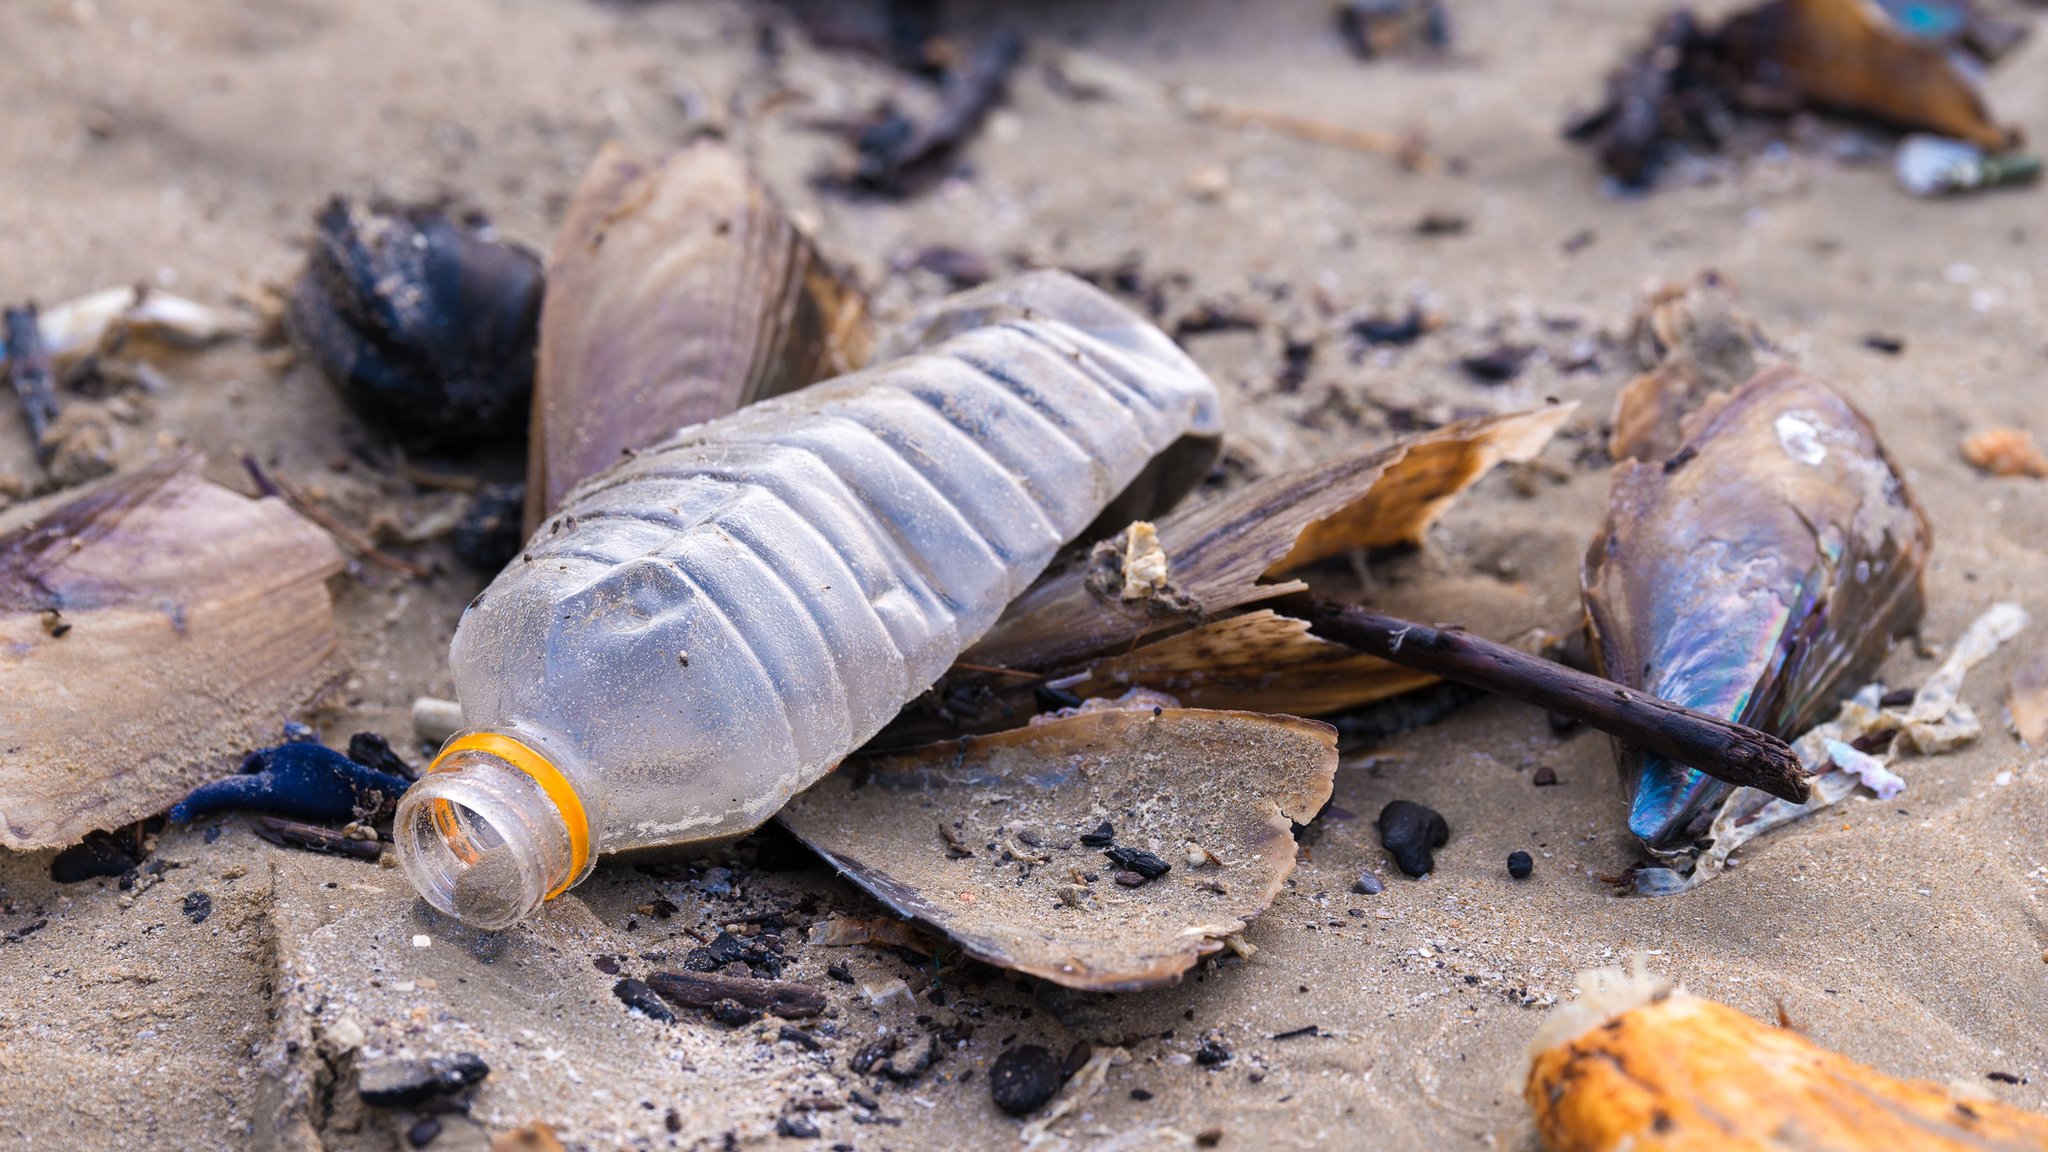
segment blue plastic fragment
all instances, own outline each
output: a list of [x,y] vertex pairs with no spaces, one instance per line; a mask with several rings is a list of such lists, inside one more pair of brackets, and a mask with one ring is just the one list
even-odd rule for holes
[[251,753],[242,763],[241,774],[199,786],[169,812],[172,820],[182,824],[225,809],[249,809],[316,822],[354,819],[367,814],[403,793],[410,781],[356,764],[343,754],[288,730],[286,743]]

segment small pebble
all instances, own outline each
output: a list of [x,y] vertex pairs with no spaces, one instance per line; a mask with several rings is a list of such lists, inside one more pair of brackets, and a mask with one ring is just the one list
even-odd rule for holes
[[1378,826],[1382,843],[1405,874],[1418,878],[1431,872],[1434,866],[1433,849],[1445,845],[1449,835],[1448,824],[1438,812],[1412,801],[1396,800],[1386,805],[1378,817]]
[[1507,861],[1508,872],[1513,879],[1520,880],[1528,878],[1533,873],[1533,859],[1527,851],[1515,851],[1510,854]]
[[428,1117],[413,1125],[407,1132],[407,1143],[414,1148],[425,1147],[434,1141],[442,1131],[442,1121],[432,1117]]
[[203,891],[194,891],[185,898],[182,908],[184,914],[195,924],[203,923],[209,916],[214,905],[209,894]]
[[411,939],[411,944],[414,948],[423,949],[431,946],[431,937],[425,934],[414,934]]
[[1384,883],[1377,875],[1370,871],[1362,871],[1352,885],[1354,892],[1365,895],[1377,895],[1384,891]]
[[1130,1091],[1130,1098],[1135,1101],[1142,1102],[1146,1102],[1154,1099],[1154,1094],[1148,1090],[1141,1088],[1135,1088]]
[[1023,1045],[1003,1052],[995,1061],[990,1073],[990,1090],[996,1106],[1009,1115],[1024,1116],[1041,1108],[1056,1094],[1063,1081],[1061,1061],[1046,1048],[1038,1045]]
[[1538,767],[1532,777],[1532,784],[1537,787],[1554,786],[1560,783],[1554,769],[1547,765]]
[[1131,888],[1141,887],[1150,882],[1145,876],[1137,872],[1120,870],[1113,874],[1114,882],[1120,886]]

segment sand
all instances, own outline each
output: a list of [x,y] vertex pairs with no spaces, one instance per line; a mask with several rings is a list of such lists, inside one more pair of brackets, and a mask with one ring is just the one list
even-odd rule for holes
[[[810,125],[858,112],[902,82],[879,63],[812,48],[791,28],[776,74],[755,63],[757,8],[548,0],[35,1],[1,6],[0,299],[49,301],[141,279],[217,304],[291,273],[312,213],[329,194],[459,195],[537,246],[604,139],[656,153],[684,138],[700,105],[746,143],[775,187],[896,311],[939,290],[929,278],[890,276],[891,257],[931,242],[1094,269],[1136,254],[1149,281],[1186,277],[1174,299],[1257,299],[1275,320],[1262,331],[1194,337],[1189,350],[1223,385],[1237,473],[1261,473],[1388,435],[1388,410],[1510,410],[1556,395],[1584,406],[1542,471],[1488,479],[1439,526],[1426,553],[1379,574],[1383,604],[1504,634],[1573,624],[1576,558],[1605,498],[1605,471],[1574,462],[1630,368],[1612,344],[1648,284],[1718,268],[1773,337],[1869,412],[1936,524],[1925,640],[1942,646],[1993,600],[2015,599],[2046,621],[2041,483],[1980,477],[1958,455],[1961,437],[1990,425],[2039,426],[2048,301],[2039,285],[2040,191],[1928,204],[1903,197],[1882,168],[1796,148],[1634,201],[1604,195],[1590,159],[1557,136],[1649,17],[1628,0],[1454,1],[1459,47],[1448,61],[1358,64],[1333,34],[1324,2],[1031,5],[1034,57],[970,158],[975,173],[905,204],[845,201],[809,183],[842,146]],[[1539,713],[1485,702],[1346,763],[1327,819],[1276,902],[1245,934],[1258,952],[1169,989],[1077,1008],[993,977],[911,964],[893,952],[803,945],[804,921],[874,908],[822,869],[740,870],[732,897],[688,853],[610,864],[519,932],[477,938],[426,911],[394,871],[264,846],[239,818],[164,836],[158,858],[180,864],[147,890],[50,882],[47,853],[0,858],[0,1140],[23,1147],[392,1147],[416,1117],[368,1114],[352,1097],[350,1062],[393,1053],[481,1052],[493,1066],[469,1120],[448,1116],[434,1148],[481,1147],[485,1134],[543,1120],[575,1148],[769,1146],[779,1118],[811,1099],[822,1142],[903,1149],[1013,1146],[1021,1127],[991,1106],[986,1069],[1004,1045],[1122,1036],[1131,1057],[1048,1139],[1073,1147],[1176,1147],[1214,1130],[1225,1147],[1524,1147],[1530,1137],[1510,1076],[1523,1043],[1577,970],[1641,951],[1656,971],[1897,1074],[1968,1080],[2025,1107],[2048,1107],[2048,1021],[2043,1008],[2048,769],[1999,724],[2004,678],[2041,643],[2038,626],[1987,664],[1964,692],[1988,728],[1972,748],[1900,767],[1910,787],[1893,803],[1861,799],[1749,849],[1737,871],[1680,899],[1621,901],[1600,881],[1636,860],[1605,740],[1554,737]],[[318,375],[234,343],[163,365],[172,384],[121,430],[126,456],[175,439],[205,448],[212,477],[236,485],[245,451],[319,492],[340,518],[418,520],[449,499],[395,480]],[[484,581],[433,547],[450,571],[420,583],[362,567],[333,582],[351,679],[321,726],[332,740],[369,728],[411,752],[407,703],[450,690],[442,653],[458,612]],[[763,909],[788,909],[787,976],[826,989],[835,1015],[817,1053],[778,1039],[775,1021],[730,1031],[691,1015],[672,1027],[625,1014],[594,958],[639,977]],[[1148,95],[1161,83],[1371,130],[1425,128],[1447,171],[1418,176],[1378,157],[1193,122]],[[1410,350],[1353,358],[1316,309],[1399,308],[1418,293],[1447,324]],[[1426,881],[1392,873],[1370,821],[1397,797],[1435,805],[1453,829]],[[914,1085],[848,1072],[858,1049],[928,1015],[956,1041]],[[2037,138],[2048,132],[2048,46],[2035,42],[1992,74],[1992,103]],[[1051,45],[1079,47],[1122,79],[1098,102],[1062,95],[1041,66]],[[1546,352],[1512,384],[1481,387],[1455,365],[1506,336]],[[1288,329],[1322,338],[1298,389],[1274,387]],[[31,474],[13,412],[0,417],[0,472]],[[1934,663],[1905,645],[1884,669],[1889,682],[1914,684]],[[519,474],[514,451],[458,465],[495,479]],[[1233,1054],[1214,1067],[1190,1059],[1211,1030]],[[1512,882],[1503,862],[1517,848],[1535,855],[1534,876]],[[1463,216],[1458,234],[1418,235],[1429,213]],[[1351,893],[1362,867],[1388,878],[1380,896]],[[1906,339],[1896,358],[1863,346],[1872,331]],[[193,890],[214,900],[202,924],[181,911]],[[901,978],[920,996],[869,1002]]]

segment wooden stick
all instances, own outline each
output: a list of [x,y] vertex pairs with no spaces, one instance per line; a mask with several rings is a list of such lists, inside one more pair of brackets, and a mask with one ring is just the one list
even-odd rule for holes
[[1702,713],[1456,629],[1444,629],[1326,601],[1307,593],[1292,593],[1269,602],[1274,609],[1309,621],[1311,633],[1380,658],[1529,703],[1575,719],[1641,748],[1733,784],[1750,787],[1801,804],[1809,799],[1808,775],[1789,746],[1780,739],[1733,722]]

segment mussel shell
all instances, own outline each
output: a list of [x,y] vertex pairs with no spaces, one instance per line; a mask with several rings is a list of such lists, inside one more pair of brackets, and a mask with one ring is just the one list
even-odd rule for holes
[[537,256],[500,240],[480,218],[458,219],[437,205],[361,205],[336,197],[320,211],[306,267],[294,286],[286,313],[290,330],[359,415],[410,448],[471,447],[520,430],[532,391],[534,347],[545,279]]
[[[1715,397],[1687,421],[1683,445],[1666,460],[1625,460],[1615,466],[1609,510],[1581,568],[1583,595],[1600,671],[1622,684],[1789,739],[1812,725],[1875,670],[1893,639],[1916,628],[1923,609],[1922,574],[1930,544],[1930,527],[1866,418],[1830,386],[1787,368],[1770,368],[1729,395]],[[1678,847],[1698,835],[1732,786],[1680,765],[1621,744],[1616,751],[1631,804],[1630,829],[1653,850]]]
[[739,155],[718,141],[701,140],[658,165],[646,163],[616,145],[606,146],[587,172],[558,231],[550,261],[550,285],[542,317],[527,500],[528,530],[576,483],[680,429],[864,365],[871,342],[864,298],[851,282],[825,262]]

